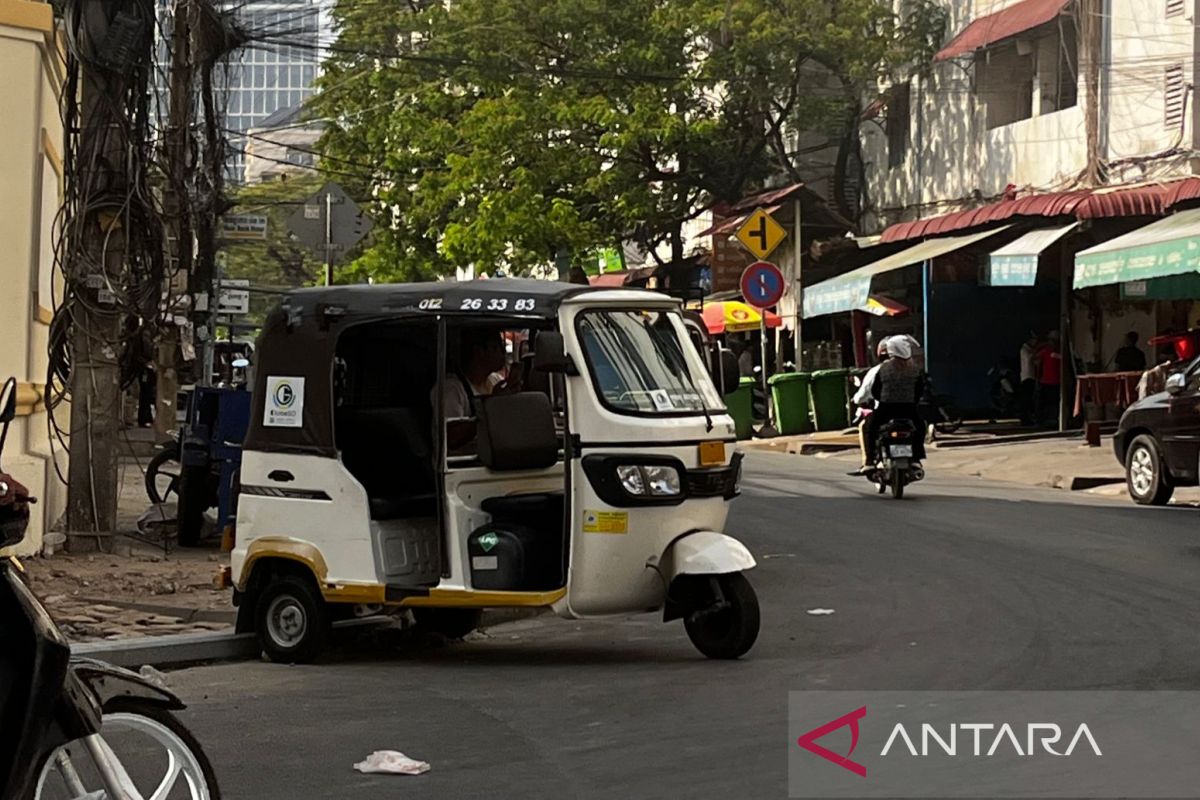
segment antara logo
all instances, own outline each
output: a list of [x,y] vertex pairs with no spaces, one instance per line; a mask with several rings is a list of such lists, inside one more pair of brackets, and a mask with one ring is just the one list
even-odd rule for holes
[[[1064,731],[1060,725],[1053,723],[1031,723],[1015,728],[1007,723],[997,725],[989,723],[956,723],[942,728],[926,723],[920,725],[918,736],[912,736],[903,723],[895,723],[879,756],[885,757],[892,753],[902,754],[906,750],[912,757],[955,756],[960,755],[959,736],[964,737],[961,755],[991,757],[1002,751],[1026,757],[1044,752],[1057,757],[1071,756],[1079,746],[1090,749],[1095,756],[1102,756],[1101,749],[1086,723],[1079,724],[1063,750]],[[800,735],[797,742],[800,747],[861,777],[866,777],[867,767],[850,759],[860,740],[860,722],[868,712],[864,706]],[[819,744],[817,740],[843,727],[849,727],[851,738],[849,749],[844,756]]]
[[[975,756],[992,756],[1002,749],[1012,752],[1019,756],[1032,756],[1038,753],[1037,744],[1045,752],[1058,757],[1071,756],[1083,738],[1097,757],[1103,755],[1086,723],[1080,723],[1065,750],[1061,752],[1054,748],[1063,738],[1062,727],[1053,723],[1030,723],[1025,726],[1025,750],[1012,726],[1005,722],[999,726],[988,723],[962,723],[949,725],[945,739],[932,724],[921,724],[920,748],[918,749],[902,723],[896,723],[880,755],[887,756],[899,738],[911,756],[926,757],[931,755],[931,739],[944,755],[954,756],[958,754],[958,736],[960,731],[968,734],[974,746],[963,753]],[[993,731],[990,746],[984,749],[984,733]]]
[[[866,777],[866,767],[849,759],[858,743],[860,733],[859,721],[866,716],[867,710],[864,706],[801,735],[798,739],[799,746],[862,777]],[[845,756],[836,753],[816,743],[816,740],[838,729],[849,725],[851,736],[851,745]]]

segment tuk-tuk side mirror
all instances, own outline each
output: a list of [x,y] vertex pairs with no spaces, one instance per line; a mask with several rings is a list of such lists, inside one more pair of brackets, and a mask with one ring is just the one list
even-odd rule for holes
[[543,331],[536,337],[533,361],[533,369],[548,373],[557,373],[574,374],[575,370],[572,359],[565,351],[565,345],[562,333],[555,331]]
[[1187,385],[1187,379],[1184,373],[1178,372],[1169,376],[1166,381],[1165,386],[1166,391],[1172,395],[1176,395],[1184,391]]
[[717,345],[715,356],[711,361],[716,369],[712,377],[714,382],[720,389],[722,396],[730,395],[738,389],[740,384],[740,373],[737,355],[731,351]]

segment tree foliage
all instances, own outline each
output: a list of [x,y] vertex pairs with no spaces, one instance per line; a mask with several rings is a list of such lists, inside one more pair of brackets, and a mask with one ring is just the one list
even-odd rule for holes
[[[286,220],[303,206],[304,201],[321,187],[323,180],[319,175],[293,175],[284,180],[276,180],[239,187],[233,197],[235,204],[230,214],[264,215],[267,219],[267,234],[264,240],[229,241],[223,247],[223,273],[226,278],[248,279],[252,286],[280,289],[310,285],[321,277],[321,259],[292,239]],[[251,313],[244,322],[259,322],[279,298],[263,293],[252,293],[251,298]]]
[[[321,147],[328,155],[323,164],[360,197],[375,198],[376,245],[349,268],[350,274],[401,280],[469,265],[518,272],[553,259],[554,254],[636,241],[647,249],[669,241],[674,258],[683,257],[681,225],[715,201],[735,199],[777,173],[795,169],[785,132],[800,129],[846,130],[863,96],[889,77],[925,62],[942,37],[943,17],[930,0],[906,0],[903,19],[893,13],[891,0],[461,0],[450,3],[391,0],[339,0],[333,12],[339,35],[315,100],[316,111],[330,122]],[[835,75],[844,93],[833,98],[808,91],[803,71],[815,63]]]

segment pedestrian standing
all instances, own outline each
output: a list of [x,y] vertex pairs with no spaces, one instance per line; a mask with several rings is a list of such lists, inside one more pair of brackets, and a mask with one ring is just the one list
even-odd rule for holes
[[1114,361],[1117,370],[1121,372],[1143,372],[1146,368],[1146,358],[1145,354],[1138,345],[1139,336],[1136,331],[1131,331],[1126,334],[1123,346],[1117,350]]
[[1047,335],[1046,340],[1038,350],[1036,361],[1038,376],[1038,421],[1042,423],[1051,422],[1057,418],[1061,389],[1061,376],[1062,356],[1060,348],[1060,339],[1058,330],[1051,330]]
[[1019,394],[1019,409],[1022,423],[1028,425],[1033,424],[1036,418],[1037,366],[1038,336],[1031,330],[1028,337],[1022,345],[1019,352],[1020,375]]

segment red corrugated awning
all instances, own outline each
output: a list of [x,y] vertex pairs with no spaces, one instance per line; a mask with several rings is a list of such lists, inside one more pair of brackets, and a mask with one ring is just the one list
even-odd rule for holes
[[944,234],[1019,217],[1061,217],[1070,216],[1080,219],[1132,216],[1157,216],[1163,214],[1176,203],[1200,197],[1200,178],[1184,178],[1176,181],[1035,194],[994,203],[972,209],[892,225],[883,232],[880,241],[886,243]]
[[934,56],[934,61],[942,61],[966,54],[1053,21],[1072,0],[1022,0],[1002,10],[974,20]]

